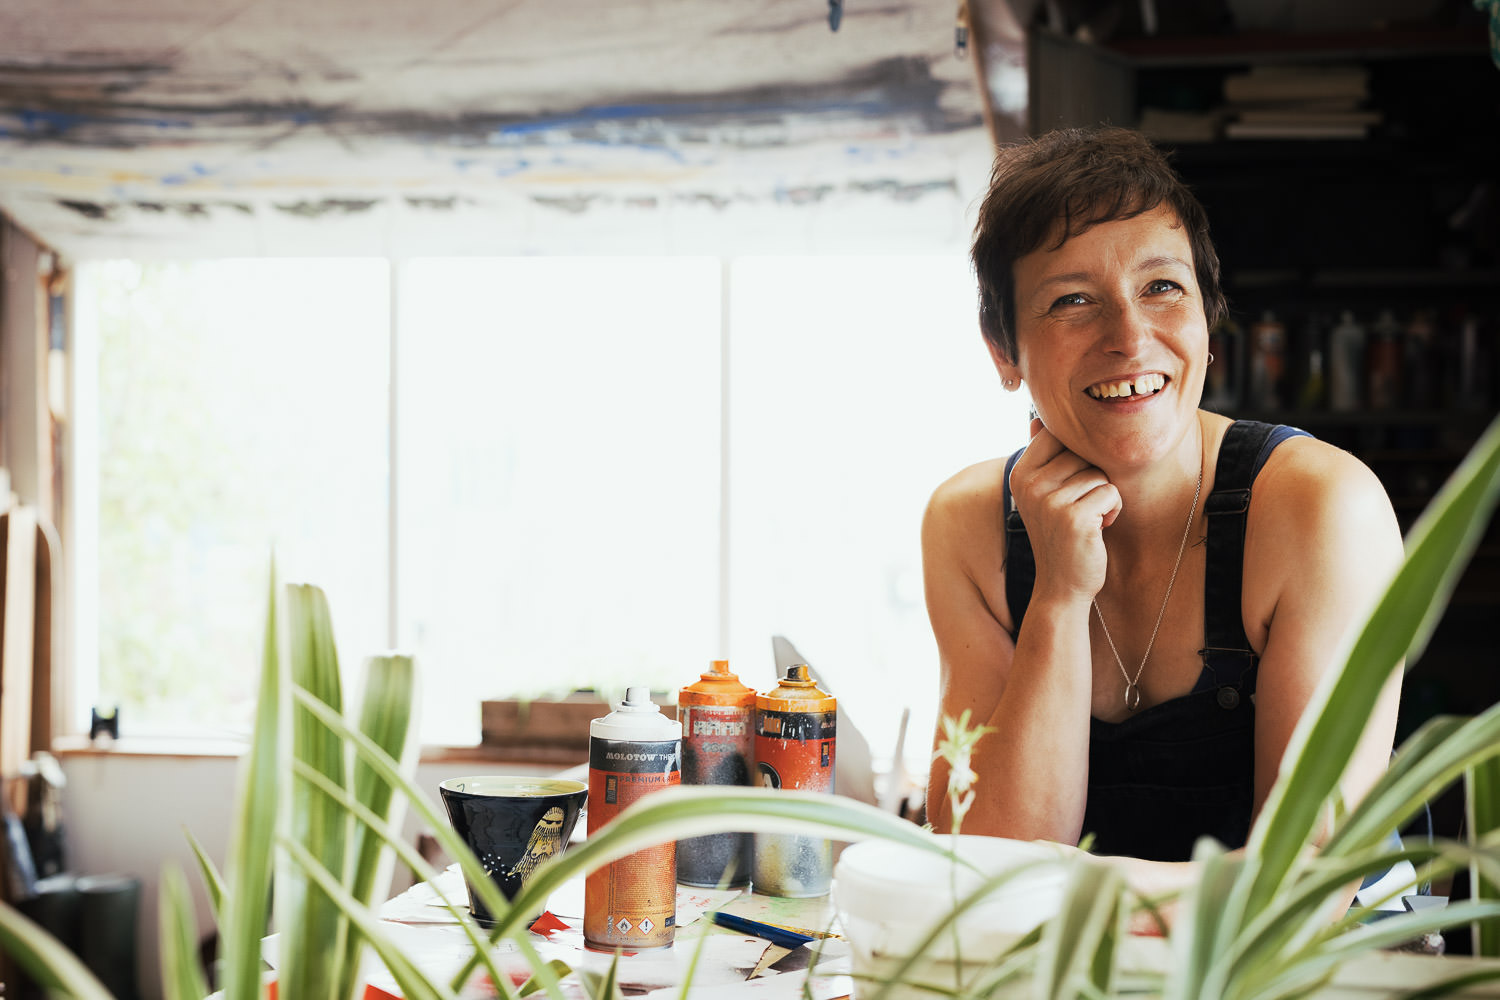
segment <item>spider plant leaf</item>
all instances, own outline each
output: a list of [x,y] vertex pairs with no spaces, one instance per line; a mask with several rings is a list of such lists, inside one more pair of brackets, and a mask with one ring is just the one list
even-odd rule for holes
[[619,984],[619,970],[620,950],[617,948],[606,975],[594,994],[596,1000],[624,1000]]
[[[461,868],[467,882],[483,899],[491,914],[503,917],[511,907],[478,860],[429,799],[401,770],[400,764],[341,715],[308,692],[295,688],[291,694],[297,703],[352,745],[357,755],[404,798],[446,852]],[[340,787],[300,763],[294,767],[299,775],[345,806],[354,817],[380,831],[381,838],[393,848],[402,861],[430,882],[437,875],[405,840],[401,832],[390,827]],[[501,933],[492,931],[484,944],[465,908],[449,907],[471,937],[474,948],[473,956],[453,979],[452,988],[456,992],[480,964],[485,964],[495,986],[508,997],[514,992],[508,980],[492,965],[487,944],[499,940]],[[517,935],[512,938],[534,969],[541,963],[525,935]],[[511,930],[518,921],[513,921],[502,930]]]
[[1470,987],[1500,980],[1500,968],[1487,968],[1462,973],[1417,991],[1403,994],[1400,1000],[1428,1000],[1455,995]]
[[[351,744],[358,758],[400,793],[447,854],[458,863],[467,881],[482,898],[490,913],[501,919],[512,907],[480,863],[426,795],[401,772],[400,764],[372,740],[353,726],[340,714],[307,692],[294,690],[293,697],[296,702]],[[473,970],[474,964],[469,964],[462,973],[465,979]],[[490,940],[498,940],[501,934],[493,934]],[[513,926],[507,923],[502,930],[510,930]],[[325,794],[333,795],[331,789],[325,788]],[[395,844],[395,840],[387,838],[387,843]]]
[[[281,844],[295,868],[300,869],[328,898],[367,941],[395,980],[406,1000],[458,1000],[453,992],[428,978],[406,954],[392,943],[381,928],[381,921],[371,910],[353,897],[337,876],[325,868],[315,854],[294,838],[283,837]],[[279,986],[278,995],[292,995],[283,993],[284,988]],[[305,939],[309,947],[315,939]]]
[[184,834],[194,854],[216,920],[221,911],[225,892],[225,887],[223,877],[199,841],[190,831],[184,828]]
[[1172,960],[1164,994],[1165,1000],[1196,1000],[1201,997],[1221,995],[1224,970],[1216,966],[1222,942],[1238,931],[1238,925],[1230,913],[1231,890],[1245,864],[1244,859],[1226,855],[1221,846],[1204,837],[1195,845],[1193,861],[1200,869],[1197,878],[1185,894],[1170,939]]
[[[279,970],[279,990],[289,997],[337,997],[348,932],[348,921],[319,883],[307,879],[305,867],[291,866],[278,883],[277,922],[289,941],[322,943],[320,947],[288,948]],[[325,595],[317,586],[303,584],[287,586],[288,652],[292,684],[328,706],[335,714],[342,711],[341,687],[331,621]],[[347,831],[345,810],[306,780],[292,780],[289,835],[315,857],[325,870],[343,874]],[[292,706],[292,755],[341,786],[346,780],[346,759],[342,740],[299,699]]]
[[[632,805],[584,841],[539,867],[513,906],[520,912],[530,912],[570,877],[596,868],[662,841],[729,831],[782,832],[844,840],[880,837],[951,857],[939,839],[893,814],[851,799],[825,794],[784,789],[676,786],[651,793]],[[508,929],[507,918],[500,918],[495,931]]]
[[[374,657],[367,661],[359,729],[395,761],[402,761],[407,743],[414,681],[414,665],[410,656],[389,655]],[[349,890],[352,896],[368,907],[372,902],[376,885],[388,880],[389,872],[382,862],[390,856],[384,840],[368,824],[356,823],[351,831]],[[394,798],[394,787],[356,753],[353,765],[352,798],[383,820],[391,820],[393,804],[404,801]],[[340,967],[341,981],[339,996],[351,996],[359,973],[361,937],[349,935]],[[335,808],[344,808],[340,801]]]
[[1117,870],[1104,864],[1077,864],[1070,868],[1059,913],[1043,927],[1036,974],[1035,996],[1057,1000],[1108,991],[1113,963],[1106,959],[1115,951],[1113,937],[1125,892],[1124,880]]
[[210,992],[199,965],[197,931],[191,899],[183,873],[172,864],[163,870],[159,892],[160,951],[162,992],[166,1000],[202,1000]]
[[[845,840],[883,837],[951,857],[932,835],[893,814],[844,797],[782,789],[678,786],[656,791],[642,798],[586,839],[538,867],[508,912],[498,911],[489,939],[496,941],[516,926],[521,915],[536,910],[566,880],[661,841],[731,831],[780,832]],[[465,978],[473,968],[472,959],[460,973]]]
[[1300,946],[1303,942],[1349,929],[1342,921],[1329,924],[1319,918],[1319,912],[1349,884],[1372,872],[1383,870],[1402,860],[1420,864],[1442,854],[1442,846],[1423,844],[1399,850],[1378,846],[1355,855],[1320,860],[1319,865],[1291,884],[1271,905],[1248,920],[1219,960],[1230,964],[1230,977],[1242,976],[1246,969],[1260,968],[1275,956]]
[[241,766],[235,824],[231,832],[226,866],[224,903],[220,916],[221,951],[225,972],[222,986],[226,1000],[259,1000],[261,989],[261,940],[267,931],[274,866],[274,848],[279,806],[278,774],[282,773],[280,728],[282,688],[277,608],[278,590],[273,565],[262,659],[262,671],[251,745]]
[[[1500,829],[1500,758],[1491,757],[1471,767],[1467,775],[1465,800],[1468,835],[1472,844]],[[1473,950],[1476,955],[1492,958],[1500,957],[1500,920],[1490,919],[1476,922],[1472,929]],[[1471,898],[1491,901],[1500,900],[1500,881],[1482,871],[1477,864],[1471,863],[1470,870]]]
[[1397,946],[1423,935],[1466,920],[1500,917],[1500,903],[1470,900],[1451,904],[1447,907],[1404,914],[1374,923],[1358,934],[1346,934],[1313,951],[1296,956],[1271,968],[1275,975],[1256,992],[1255,996],[1280,997],[1325,982],[1342,965],[1354,957],[1372,950]]
[[1483,716],[1473,719],[1451,716],[1438,716],[1427,721],[1399,748],[1387,770],[1380,776],[1361,801],[1328,837],[1320,851],[1325,857],[1355,851],[1379,842],[1461,775],[1466,765],[1453,760],[1472,760],[1470,753],[1455,753],[1460,743],[1472,743],[1479,735],[1460,735],[1469,726],[1487,727],[1492,730],[1491,742],[1500,731],[1500,716],[1486,723]]
[[[335,785],[324,776],[302,762],[293,762],[294,770],[301,777],[320,788],[347,808],[355,821],[371,830],[421,879],[429,884],[465,934],[495,986],[507,1000],[513,1000],[514,990],[508,977],[494,964],[489,941],[468,914],[466,901],[461,898],[450,899],[443,891],[438,872],[405,837],[403,831],[355,799],[349,790]],[[533,968],[539,968],[540,961],[526,937],[521,936],[514,942]],[[543,970],[537,974],[544,986],[550,981]]]
[[1386,681],[1404,655],[1410,663],[1420,655],[1485,529],[1500,489],[1500,420],[1496,418],[1408,533],[1404,562],[1337,668],[1329,671],[1315,691],[1289,742],[1282,771],[1251,831],[1247,848],[1261,862],[1254,870],[1246,869],[1247,884],[1241,890],[1244,912],[1253,913],[1268,904],[1281,887],[1308,842],[1320,814],[1333,793]]
[[[538,978],[536,973],[521,986],[517,993],[517,997],[524,998],[532,996],[540,992],[545,988]],[[573,971],[569,965],[560,959],[554,959],[544,965],[556,979],[561,979],[573,973]],[[540,973],[540,968],[536,971]]]
[[108,990],[76,955],[39,925],[5,902],[0,902],[0,952],[10,957],[38,984],[52,996],[66,996],[81,1000],[112,1000]]

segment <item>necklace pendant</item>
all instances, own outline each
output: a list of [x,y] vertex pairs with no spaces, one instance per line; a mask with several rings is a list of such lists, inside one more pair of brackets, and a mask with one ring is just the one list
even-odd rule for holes
[[1134,712],[1139,708],[1141,701],[1141,692],[1138,684],[1134,682],[1127,682],[1124,697],[1125,706],[1129,711]]

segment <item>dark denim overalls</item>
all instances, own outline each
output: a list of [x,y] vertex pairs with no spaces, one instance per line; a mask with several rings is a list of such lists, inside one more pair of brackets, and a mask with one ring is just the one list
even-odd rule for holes
[[[1251,649],[1242,624],[1241,591],[1245,529],[1252,483],[1271,451],[1285,439],[1307,433],[1288,426],[1238,420],[1225,433],[1217,463],[1213,490],[1204,504],[1207,521],[1203,670],[1190,693],[1145,709],[1116,724],[1091,718],[1088,792],[1082,833],[1094,835],[1093,852],[1168,861],[1189,860],[1196,839],[1208,834],[1232,850],[1246,843],[1253,811],[1254,701],[1258,657]],[[1006,532],[1006,598],[1018,632],[1036,579],[1034,557],[1019,513],[1013,509],[1008,478],[1020,451],[1007,462],[1005,481]]]

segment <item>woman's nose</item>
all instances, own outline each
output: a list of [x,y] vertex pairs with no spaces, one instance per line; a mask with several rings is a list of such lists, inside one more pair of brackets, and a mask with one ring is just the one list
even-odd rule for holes
[[1102,345],[1105,351],[1130,355],[1136,355],[1153,335],[1149,320],[1141,306],[1131,300],[1115,305],[1106,311]]

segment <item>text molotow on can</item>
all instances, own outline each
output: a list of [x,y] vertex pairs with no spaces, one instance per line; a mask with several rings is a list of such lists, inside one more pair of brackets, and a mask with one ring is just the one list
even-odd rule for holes
[[[589,793],[587,830],[590,835],[646,794],[680,783],[681,740],[679,724],[661,713],[646,687],[630,687],[611,713],[590,723]],[[598,949],[639,951],[670,947],[675,936],[676,842],[669,841],[623,857],[589,874],[585,881],[584,935],[587,946]]]

